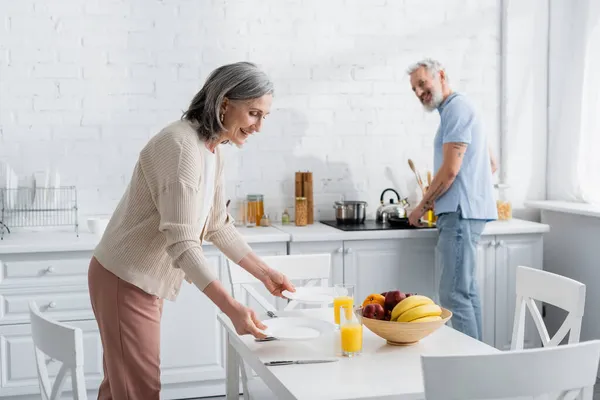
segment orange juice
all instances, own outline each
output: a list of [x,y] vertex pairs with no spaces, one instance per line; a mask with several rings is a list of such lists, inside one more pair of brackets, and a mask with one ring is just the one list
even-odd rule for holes
[[345,354],[348,353],[352,354],[360,352],[362,349],[362,343],[363,339],[362,337],[363,329],[362,324],[358,323],[348,323],[341,326],[340,330],[341,338],[341,344],[342,350]]
[[334,311],[334,320],[336,325],[340,325],[340,307],[345,307],[345,315],[347,319],[350,319],[352,315],[353,301],[353,297],[347,296],[341,296],[335,298],[333,303]]

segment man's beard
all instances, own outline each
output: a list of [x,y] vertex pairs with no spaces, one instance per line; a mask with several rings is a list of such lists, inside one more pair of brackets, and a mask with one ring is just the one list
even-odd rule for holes
[[441,104],[443,100],[443,96],[441,90],[434,89],[430,92],[431,94],[431,98],[430,102],[422,103],[426,111],[431,112],[438,108],[440,104]]

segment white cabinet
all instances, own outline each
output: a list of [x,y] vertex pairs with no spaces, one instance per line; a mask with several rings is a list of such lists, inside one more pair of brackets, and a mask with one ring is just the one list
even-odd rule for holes
[[[39,389],[30,324],[0,325],[0,377],[0,399],[39,399]],[[102,347],[97,325],[95,320],[88,321],[70,321],[69,325],[82,329],[84,346],[85,375],[89,398],[93,398],[102,379],[103,374],[102,365]],[[61,364],[49,358],[47,362],[49,374],[51,378],[55,377]],[[69,377],[65,383],[65,396],[69,396],[71,384]]]
[[[495,347],[502,350],[510,350],[516,297],[516,268],[520,265],[538,269],[543,269],[543,239],[541,234],[532,234],[528,235],[516,235],[496,236],[495,240],[496,286],[496,328]],[[541,341],[533,320],[527,311],[525,322],[525,337],[524,346],[528,348],[541,346]],[[541,313],[541,304],[536,304]]]
[[[20,400],[39,399],[39,390],[34,359],[27,304],[29,298],[37,301],[41,311],[60,321],[82,328],[84,336],[85,375],[89,398],[94,398],[103,376],[102,361],[102,347],[96,322],[91,309],[87,285],[87,272],[92,251],[58,251],[57,252],[0,254],[0,398]],[[224,335],[216,317],[218,310],[210,300],[192,284],[184,281],[176,302],[164,301],[161,325],[161,375],[162,389],[161,398],[165,400],[225,395],[225,364]],[[212,246],[205,246],[206,255],[225,286],[229,287],[225,256]],[[259,255],[287,255],[287,242],[251,244],[253,249]]]
[[356,302],[361,301],[368,295],[372,293],[379,293],[393,289],[418,293],[430,296],[434,296],[434,269],[435,259],[433,251],[435,244],[435,239],[392,239],[388,240],[329,241],[321,242],[290,242],[290,254],[303,254],[330,253],[332,257],[332,284],[339,283],[354,284],[356,288]]
[[[477,279],[480,292],[482,313],[483,342],[502,350],[510,349],[516,294],[515,284],[516,276],[516,267],[521,265],[539,269],[543,268],[542,261],[543,241],[542,234],[516,234],[512,235],[485,235],[481,237],[477,252]],[[538,347],[541,343],[532,319],[528,314],[526,318],[525,347]],[[436,288],[439,288],[439,281],[441,273],[439,263],[436,263]]]
[[435,239],[426,239],[401,239],[344,241],[344,282],[356,285],[356,299],[360,302],[371,293],[379,293],[391,290],[400,290],[404,292],[418,293],[428,296],[434,296],[434,272],[435,258],[434,253]]

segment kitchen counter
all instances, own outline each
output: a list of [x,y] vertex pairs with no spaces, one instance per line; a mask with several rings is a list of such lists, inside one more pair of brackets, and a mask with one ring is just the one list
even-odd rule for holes
[[[249,244],[287,242],[299,242],[365,240],[437,238],[437,230],[433,228],[419,229],[347,232],[316,222],[315,224],[303,227],[298,227],[292,224],[288,225],[275,224],[270,227],[238,228]],[[73,231],[35,231],[16,231],[10,234],[5,234],[4,240],[0,241],[0,254],[69,251],[86,251],[93,250],[99,241],[99,237],[86,231],[81,231],[78,238]],[[487,224],[483,235],[500,235],[534,233],[546,233],[549,229],[548,225],[522,220],[515,219],[508,221],[496,221]],[[205,244],[211,246],[209,242]]]
[[552,211],[591,217],[600,217],[600,206],[584,203],[561,201],[530,201],[525,203],[525,207],[534,208],[546,211]]
[[[80,231],[78,238],[74,231],[51,231],[47,230],[37,231],[30,231],[14,231],[10,234],[6,233],[4,236],[4,240],[0,241],[0,254],[17,253],[51,252],[66,251],[89,251],[94,249],[99,241],[100,237],[86,231]],[[265,243],[288,242],[290,238],[289,234],[273,227],[258,227],[252,228],[240,227],[239,230],[247,241],[251,244],[256,243]],[[206,245],[211,245],[208,241]]]
[[[368,231],[352,231],[354,232],[343,231],[318,222],[314,224],[302,227],[299,227],[292,224],[283,226],[279,224],[273,225],[278,229],[289,234],[291,242],[311,242],[320,241],[353,240],[392,239],[417,238],[435,238],[438,234],[435,228],[396,230]],[[549,231],[549,226],[544,224],[528,221],[516,219],[505,221],[496,221],[487,223],[483,235],[504,235],[513,234],[544,233]]]

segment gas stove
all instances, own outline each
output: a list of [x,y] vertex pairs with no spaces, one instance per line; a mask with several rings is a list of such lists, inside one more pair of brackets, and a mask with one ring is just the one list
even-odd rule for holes
[[327,220],[323,221],[320,221],[320,223],[330,226],[343,231],[368,231],[391,230],[405,230],[410,229],[414,230],[419,229],[435,229],[435,224],[428,225],[421,227],[416,227],[408,224],[408,221],[406,224],[396,225],[393,226],[387,223],[381,223],[374,220],[366,220],[362,223],[350,224],[344,224],[340,223],[335,220]]

